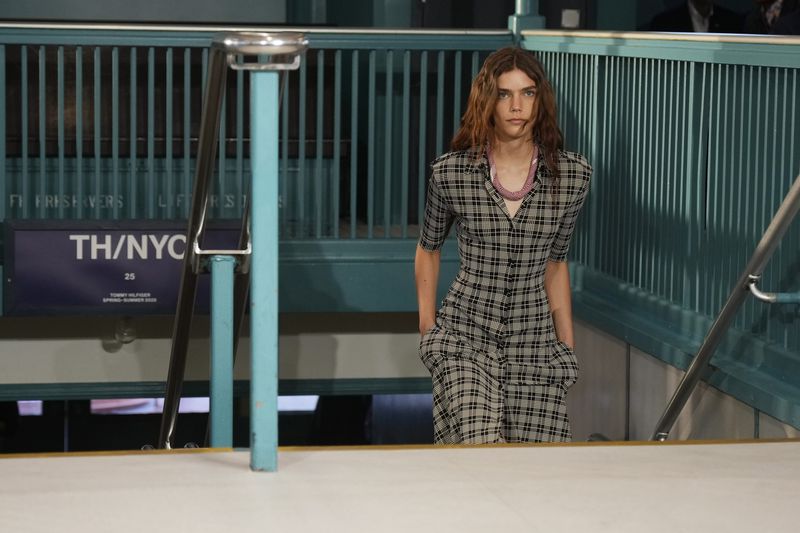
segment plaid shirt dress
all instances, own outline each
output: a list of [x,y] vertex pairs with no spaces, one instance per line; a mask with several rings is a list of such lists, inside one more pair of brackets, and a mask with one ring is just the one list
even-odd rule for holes
[[543,158],[540,162],[534,187],[525,197],[515,216],[511,218],[503,200],[492,184],[485,155],[476,160],[474,152],[464,151],[447,153],[433,162],[427,195],[425,217],[419,243],[422,248],[429,251],[440,249],[454,223],[460,253],[460,269],[437,313],[435,324],[420,340],[420,357],[432,375],[433,389],[434,439],[436,443],[473,443],[567,441],[572,437],[565,404],[565,391],[577,380],[578,364],[571,348],[557,340],[544,287],[544,273],[548,261],[565,261],[575,222],[586,196],[592,169],[583,156],[562,150],[559,154],[560,179],[557,189]]

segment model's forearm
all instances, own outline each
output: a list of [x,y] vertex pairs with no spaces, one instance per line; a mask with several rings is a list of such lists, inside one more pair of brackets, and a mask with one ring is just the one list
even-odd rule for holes
[[574,335],[572,315],[570,282],[568,266],[567,262],[548,261],[546,268],[544,284],[552,319],[555,327],[557,339],[574,348]]
[[425,333],[434,325],[436,309],[436,294],[440,264],[440,251],[431,252],[417,246],[415,258],[415,277],[417,296],[419,315],[419,329],[421,334]]

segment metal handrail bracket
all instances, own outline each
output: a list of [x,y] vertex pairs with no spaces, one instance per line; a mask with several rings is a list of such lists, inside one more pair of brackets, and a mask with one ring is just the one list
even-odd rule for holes
[[754,275],[750,275],[748,284],[751,293],[759,300],[766,303],[795,304],[800,302],[800,291],[792,293],[771,293],[762,291],[756,286],[761,276]]
[[736,313],[741,306],[749,292],[753,291],[754,281],[760,279],[761,274],[800,208],[800,175],[798,175],[769,225],[740,277],[734,286],[725,304],[714,322],[657,424],[651,440],[666,441],[677,418],[695,389],[723,336],[728,329]]

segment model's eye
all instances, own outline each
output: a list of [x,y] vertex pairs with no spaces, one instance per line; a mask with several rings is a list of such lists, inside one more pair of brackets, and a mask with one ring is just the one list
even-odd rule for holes
[[531,97],[535,97],[537,93],[537,90],[535,89],[529,89],[524,92],[525,96]]
[[509,97],[510,95],[511,94],[507,91],[501,90],[498,93],[498,99],[504,99]]

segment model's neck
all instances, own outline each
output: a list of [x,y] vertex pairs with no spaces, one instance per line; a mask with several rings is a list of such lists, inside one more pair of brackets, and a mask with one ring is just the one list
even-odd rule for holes
[[493,153],[496,158],[511,160],[512,159],[530,159],[533,151],[533,141],[530,139],[521,139],[501,140],[496,138],[492,145],[492,149]]

